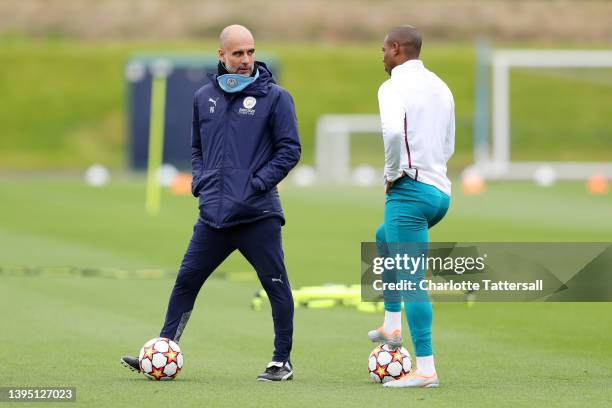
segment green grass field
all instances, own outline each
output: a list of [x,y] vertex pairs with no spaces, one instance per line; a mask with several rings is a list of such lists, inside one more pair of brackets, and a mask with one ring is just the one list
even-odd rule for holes
[[[87,188],[76,179],[5,177],[0,184],[0,304],[3,339],[0,386],[76,386],[79,406],[140,406],[153,403],[181,406],[269,406],[273,401],[297,407],[388,406],[456,407],[529,406],[606,407],[612,405],[611,303],[478,303],[469,308],[464,303],[435,303],[434,344],[442,387],[434,390],[388,390],[369,382],[366,359],[373,346],[365,338],[366,331],[379,325],[382,316],[343,308],[319,310],[296,309],[293,361],[296,368],[295,382],[280,384],[256,383],[254,379],[271,355],[272,325],[268,311],[253,312],[248,305],[259,285],[254,277],[239,282],[212,277],[202,291],[181,343],[185,356],[185,369],[175,382],[156,384],[119,366],[120,355],[135,352],[145,340],[158,334],[172,284],[170,279],[109,279],[97,277],[17,276],[8,272],[23,266],[143,269],[176,270],[188,240],[196,214],[195,199],[164,194],[161,215],[155,219],[144,216],[144,180],[124,178],[100,189]],[[457,187],[448,217],[430,233],[433,241],[610,241],[612,196],[588,196],[582,183],[562,183],[545,190],[527,183],[490,184],[481,196],[464,196]],[[298,188],[285,186],[281,193],[288,222],[283,232],[287,267],[294,287],[327,282],[356,283],[360,274],[359,242],[372,240],[375,229],[382,219],[383,197],[381,189],[333,188]],[[218,269],[227,272],[250,272],[250,268],[240,257],[232,257]]]

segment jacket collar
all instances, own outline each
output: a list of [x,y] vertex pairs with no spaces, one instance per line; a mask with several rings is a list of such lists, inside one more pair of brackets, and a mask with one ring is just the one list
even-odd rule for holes
[[[255,67],[259,72],[259,78],[243,90],[231,95],[238,95],[243,94],[253,96],[263,96],[267,94],[271,86],[276,83],[275,79],[266,64],[260,61],[255,61]],[[217,81],[219,74],[209,73],[208,77],[210,81],[217,90],[224,93],[224,92],[220,87]]]
[[418,59],[411,59],[413,60],[408,60],[392,69],[391,74],[393,75],[394,72],[397,72],[409,69],[423,69],[424,65],[422,61]]

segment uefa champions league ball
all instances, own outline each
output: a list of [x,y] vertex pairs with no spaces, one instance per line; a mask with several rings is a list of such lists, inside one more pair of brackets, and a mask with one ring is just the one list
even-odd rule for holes
[[389,381],[396,380],[409,373],[412,368],[411,357],[407,350],[403,347],[395,349],[386,344],[377,346],[370,354],[368,362],[368,368],[370,376],[375,383],[385,383]]
[[157,337],[146,342],[139,352],[139,363],[141,371],[145,376],[151,380],[161,381],[174,379],[179,373],[183,366],[183,355],[177,343],[167,338]]

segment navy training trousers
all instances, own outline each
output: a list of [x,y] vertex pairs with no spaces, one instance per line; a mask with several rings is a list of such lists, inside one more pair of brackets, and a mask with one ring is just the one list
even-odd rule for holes
[[191,240],[182,262],[170,298],[164,325],[160,335],[174,340],[178,342],[186,325],[201,287],[214,270],[237,248],[240,252],[255,269],[259,279],[270,300],[275,334],[273,361],[285,362],[289,361],[292,344],[294,305],[290,285],[284,263],[281,234],[281,220],[275,216],[250,223],[219,229],[209,226],[200,219],[196,222]]

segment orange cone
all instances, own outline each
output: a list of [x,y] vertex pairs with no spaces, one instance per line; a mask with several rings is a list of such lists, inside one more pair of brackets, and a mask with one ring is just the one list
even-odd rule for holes
[[171,186],[171,190],[174,194],[179,195],[187,195],[191,194],[191,188],[192,176],[187,173],[179,173],[175,178]]
[[483,192],[485,186],[485,182],[483,178],[479,173],[475,172],[469,172],[462,177],[462,188],[463,192],[469,195],[477,195]]
[[608,193],[609,189],[609,185],[608,181],[606,177],[603,173],[596,173],[588,179],[587,185],[588,191],[592,194],[600,195],[604,195]]

